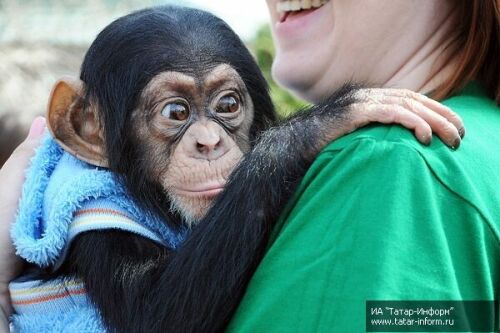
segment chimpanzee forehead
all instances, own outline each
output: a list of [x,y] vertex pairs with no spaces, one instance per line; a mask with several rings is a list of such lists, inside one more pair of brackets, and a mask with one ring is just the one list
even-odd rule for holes
[[151,79],[144,89],[141,95],[143,100],[160,93],[166,87],[180,91],[185,91],[193,94],[197,94],[209,91],[218,88],[222,88],[226,85],[228,86],[224,88],[231,89],[246,90],[245,84],[236,70],[227,64],[220,64],[213,68],[209,69],[197,74],[188,73],[179,71],[167,71],[159,73]]

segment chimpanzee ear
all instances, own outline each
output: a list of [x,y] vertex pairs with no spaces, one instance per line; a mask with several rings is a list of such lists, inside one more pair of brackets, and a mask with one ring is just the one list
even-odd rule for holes
[[61,79],[55,84],[50,97],[47,114],[47,119],[48,127],[57,142],[68,152],[80,159],[94,165],[98,166],[107,167],[108,165],[101,125],[98,118],[97,111],[97,107],[93,105],[84,105],[83,93],[84,85],[80,80],[68,79]]

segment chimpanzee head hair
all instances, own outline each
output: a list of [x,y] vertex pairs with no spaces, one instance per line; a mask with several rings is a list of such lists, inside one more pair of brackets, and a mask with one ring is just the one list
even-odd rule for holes
[[102,124],[106,152],[110,169],[121,175],[133,195],[141,202],[151,208],[151,204],[164,215],[172,219],[169,213],[165,211],[165,196],[161,194],[162,190],[159,186],[148,181],[141,170],[140,149],[129,135],[131,127],[130,114],[137,106],[141,93],[150,80],[159,73],[167,71],[176,71],[192,75],[209,70],[220,64],[228,64],[240,75],[253,102],[255,113],[249,136],[251,141],[276,118],[268,90],[268,85],[252,56],[241,40],[224,21],[205,11],[189,8],[170,6],[166,6],[142,10],[120,18],[109,25],[99,34],[88,50],[82,65],[80,78],[84,85],[84,105],[95,104],[99,110],[98,115]]

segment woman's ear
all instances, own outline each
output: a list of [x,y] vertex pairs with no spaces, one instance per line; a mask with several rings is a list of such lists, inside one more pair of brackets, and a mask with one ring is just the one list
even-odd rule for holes
[[57,142],[68,152],[80,159],[94,165],[104,167],[108,167],[108,161],[105,152],[105,148],[102,127],[99,121],[97,106],[90,104],[85,105],[83,97],[84,85],[80,80],[68,79],[61,79],[55,84],[49,99],[49,103],[47,113],[47,121],[48,127]]

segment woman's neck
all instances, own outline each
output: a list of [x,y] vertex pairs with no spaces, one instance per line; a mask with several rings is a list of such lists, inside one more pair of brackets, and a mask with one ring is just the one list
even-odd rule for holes
[[435,89],[445,81],[452,73],[456,67],[456,60],[451,51],[450,45],[453,41],[454,36],[450,33],[454,27],[455,10],[450,9],[449,13],[436,23],[434,31],[429,33],[429,37],[420,45],[415,45],[415,52],[408,56],[386,81],[381,84],[385,87],[398,88],[404,88],[409,89],[423,93],[427,93]]

